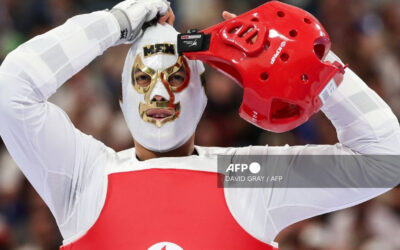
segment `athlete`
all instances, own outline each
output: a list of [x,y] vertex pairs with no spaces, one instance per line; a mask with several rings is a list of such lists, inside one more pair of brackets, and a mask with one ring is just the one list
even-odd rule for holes
[[[335,161],[324,163],[330,167],[319,171],[320,178],[328,178],[338,186],[357,181],[359,176],[368,181],[363,188],[341,188],[251,188],[231,189],[217,188],[217,155],[287,155],[289,159],[286,165],[280,164],[270,165],[272,173],[284,167],[288,180],[297,172],[305,172],[304,178],[314,178],[306,172],[321,169],[319,165],[303,166],[300,155],[348,155],[358,162],[358,155],[400,155],[400,131],[398,121],[387,104],[348,68],[343,83],[321,108],[336,128],[340,142],[336,145],[313,145],[290,147],[251,146],[242,148],[207,148],[194,145],[194,132],[206,105],[206,97],[200,77],[204,70],[203,64],[178,55],[176,49],[177,32],[171,25],[174,19],[166,0],[126,0],[109,10],[75,16],[62,25],[25,43],[9,54],[0,68],[0,134],[13,158],[51,210],[64,239],[64,249],[273,249],[278,247],[274,240],[278,233],[291,224],[312,217],[356,205],[380,195],[398,184],[398,166],[393,163],[375,160],[365,161],[352,168]],[[123,71],[121,107],[135,142],[135,148],[117,153],[99,141],[77,130],[63,111],[47,100],[62,84],[109,48],[124,43],[132,43]],[[142,31],[143,25],[160,14],[159,24]],[[368,180],[386,180],[388,187],[375,188]],[[338,60],[331,52],[327,60]],[[337,179],[331,170],[342,175]]]

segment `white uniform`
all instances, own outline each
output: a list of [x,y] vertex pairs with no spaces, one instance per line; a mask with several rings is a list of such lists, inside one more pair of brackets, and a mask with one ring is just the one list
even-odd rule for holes
[[[116,44],[120,36],[120,28],[113,15],[105,11],[101,11],[73,17],[63,25],[45,34],[38,36],[24,44],[8,55],[0,69],[0,133],[9,151],[25,175],[49,207],[55,217],[66,244],[84,234],[95,222],[103,206],[107,188],[107,175],[111,173],[153,168],[171,168],[216,171],[218,154],[273,155],[293,155],[292,168],[303,168],[297,161],[296,156],[313,154],[330,155],[344,154],[349,155],[367,154],[382,155],[400,155],[400,131],[398,121],[384,101],[350,70],[347,70],[343,84],[323,107],[323,111],[336,127],[340,144],[311,146],[283,147],[253,146],[242,148],[209,148],[197,147],[199,155],[175,158],[159,158],[141,162],[136,159],[134,149],[117,153],[92,137],[84,134],[75,128],[65,113],[47,100],[62,84],[110,47]],[[267,243],[271,243],[280,231],[293,223],[318,215],[352,206],[373,198],[390,189],[388,188],[374,188],[315,188],[303,189],[299,188],[279,189],[268,188],[229,189],[225,190],[228,207],[239,224],[253,236]],[[381,164],[373,162],[360,166],[357,173],[368,178],[387,178],[400,167],[395,164]],[[346,175],[349,170],[345,167],[335,163],[332,167]],[[395,187],[398,183],[394,182],[387,185]],[[287,171],[288,178],[292,171]]]

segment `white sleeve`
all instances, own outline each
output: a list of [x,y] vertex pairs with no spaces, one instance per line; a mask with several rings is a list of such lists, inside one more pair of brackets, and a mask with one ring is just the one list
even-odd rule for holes
[[[266,242],[272,242],[278,233],[288,226],[305,219],[356,205],[380,195],[399,184],[400,176],[400,164],[388,156],[389,161],[384,157],[376,157],[371,160],[361,155],[392,155],[399,159],[400,151],[400,130],[398,121],[387,104],[373,91],[351,70],[347,68],[343,83],[325,104],[322,110],[335,126],[340,143],[336,145],[313,145],[290,147],[250,147],[238,149],[236,153],[242,155],[283,155],[274,159],[284,160],[267,166],[271,173],[279,173],[287,183],[287,188],[251,188],[226,190],[227,196],[233,213],[243,227],[248,229],[252,235]],[[326,161],[322,167],[320,162],[309,165],[304,163],[304,155],[347,155],[345,163],[338,157],[333,161]],[[331,188],[326,188],[310,184],[310,188],[306,188],[293,186],[290,182],[300,175],[304,182],[314,183],[316,177],[322,180],[328,180]]]
[[[65,113],[58,107],[46,100],[66,81],[108,48],[114,45],[119,38],[119,27],[117,22],[111,14],[105,11],[72,17],[63,25],[56,28],[25,43],[9,54],[0,68],[0,134],[8,150],[24,174],[49,207],[60,227],[65,223],[75,206],[80,194],[92,180],[97,179],[100,184],[103,180],[105,159],[112,151],[103,144],[89,136],[82,133],[75,128]],[[99,196],[103,191],[99,190],[92,196]]]

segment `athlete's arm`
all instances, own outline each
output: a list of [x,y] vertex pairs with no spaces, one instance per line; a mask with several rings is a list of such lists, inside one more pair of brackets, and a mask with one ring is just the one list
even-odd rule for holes
[[[164,0],[138,0],[122,2],[110,11],[100,11],[89,14],[75,16],[62,25],[21,45],[7,56],[0,68],[0,134],[8,150],[22,171],[49,207],[54,215],[64,237],[68,237],[72,228],[63,228],[67,223],[71,214],[75,208],[83,190],[89,185],[94,186],[93,182],[103,183],[103,169],[108,156],[112,155],[113,151],[105,146],[100,142],[82,133],[75,128],[65,113],[47,100],[62,84],[110,47],[125,42],[131,42],[140,31],[143,23],[152,19],[159,13],[162,15],[168,12],[169,4]],[[94,189],[92,195],[99,198],[102,194],[101,185],[98,190]],[[171,21],[171,15],[161,21]],[[98,209],[94,203],[89,209]],[[75,224],[74,228],[80,228]],[[96,214],[94,210],[91,214]]]
[[[231,207],[245,228],[250,229],[251,233],[264,241],[271,242],[281,230],[294,223],[312,217],[356,205],[380,195],[394,187],[400,183],[400,129],[398,121],[388,105],[351,70],[347,69],[342,84],[324,105],[322,110],[335,126],[340,143],[336,145],[313,145],[290,147],[253,147],[238,149],[236,154],[253,155],[267,155],[271,160],[267,166],[269,172],[273,175],[283,176],[281,188],[245,189],[240,191],[234,190],[227,190]],[[344,157],[330,157],[317,156],[311,161],[306,159],[305,155],[348,155]],[[330,53],[329,57],[333,61],[334,54]],[[271,158],[270,155],[280,155],[280,157]],[[389,157],[376,157],[376,155],[385,156]],[[250,219],[249,213],[254,214]]]
[[[353,206],[378,196],[396,186],[400,183],[400,129],[398,121],[389,106],[350,69],[346,69],[343,83],[322,108],[322,110],[335,127],[340,143],[336,145],[312,145],[292,147],[250,147],[238,149],[235,154],[242,155],[281,155],[270,159],[275,162],[271,162],[267,166],[271,174],[282,175],[286,188],[266,188],[230,189],[226,191],[230,208],[237,219],[252,235],[266,242],[272,242],[278,233],[289,225],[308,218]],[[310,160],[304,161],[304,155],[348,155],[341,158],[316,157],[314,164],[310,164]],[[234,18],[235,14],[224,11],[221,15],[227,20]],[[332,61],[341,61],[331,51],[326,59]],[[300,184],[306,187],[308,181],[311,185],[307,188],[296,188]],[[330,188],[326,188],[322,185],[325,181]],[[394,157],[376,157],[376,155]],[[299,183],[299,179],[304,180]]]

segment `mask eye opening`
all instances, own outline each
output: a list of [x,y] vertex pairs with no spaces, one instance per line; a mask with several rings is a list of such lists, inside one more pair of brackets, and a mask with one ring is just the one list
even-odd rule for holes
[[134,86],[141,88],[146,88],[150,86],[152,80],[151,76],[139,69],[140,68],[135,67],[135,68],[132,75],[133,81],[131,82],[135,85]]
[[[188,85],[190,81],[191,75],[190,69],[186,60],[184,59],[186,58],[182,58],[182,64],[178,71],[177,71],[173,74],[172,74],[166,79],[163,78],[163,81],[167,83],[170,87],[173,92],[178,93],[184,90]],[[182,74],[183,71],[184,76],[183,83],[176,86],[171,85],[170,79],[176,74]]]
[[177,88],[181,86],[185,83],[186,77],[186,70],[184,66],[185,65],[182,65],[179,70],[168,77],[168,82],[171,87],[173,87]]

